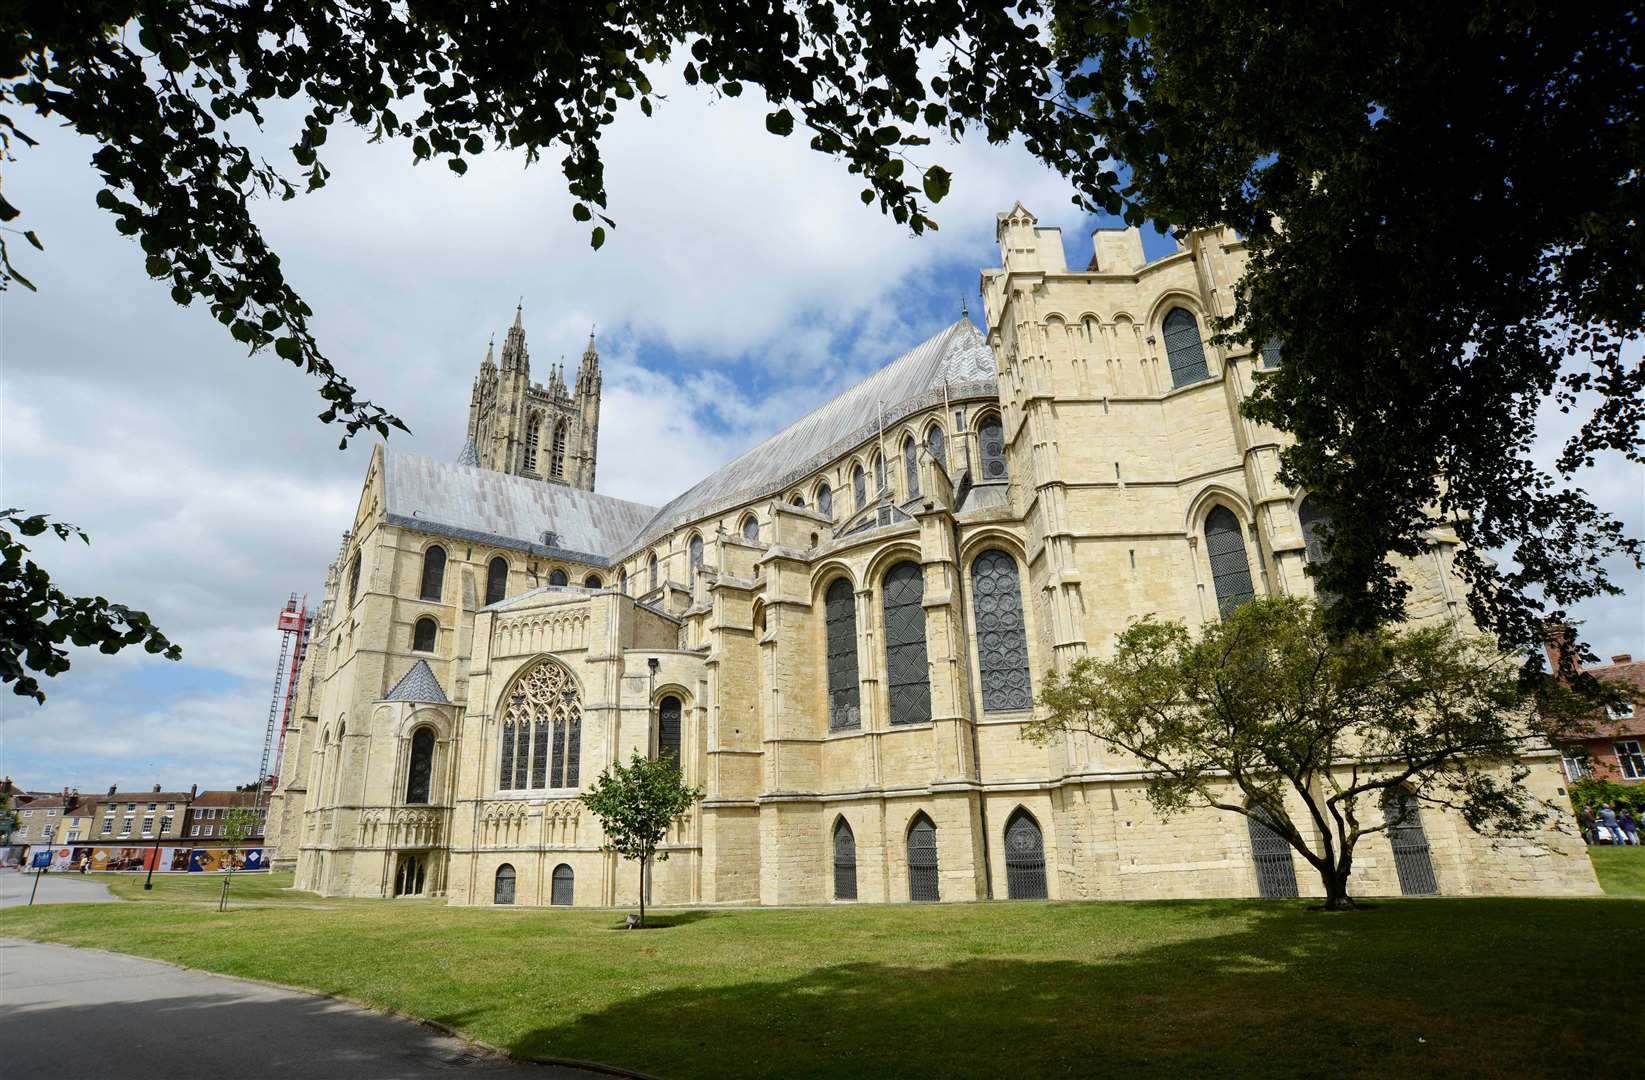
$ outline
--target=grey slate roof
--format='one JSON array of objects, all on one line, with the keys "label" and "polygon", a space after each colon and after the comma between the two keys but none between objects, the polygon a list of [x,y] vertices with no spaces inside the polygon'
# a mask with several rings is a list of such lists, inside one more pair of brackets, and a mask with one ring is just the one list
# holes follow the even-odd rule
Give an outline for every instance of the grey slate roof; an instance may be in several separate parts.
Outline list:
[{"label": "grey slate roof", "polygon": [[[420,531],[601,565],[609,564],[610,556],[630,541],[656,512],[653,507],[552,483],[426,457],[385,447],[383,453],[384,513],[388,523]],[[553,543],[545,541],[545,532],[555,533]]]},{"label": "grey slate roof", "polygon": [[426,660],[418,659],[388,693],[384,700],[444,704],[451,704]]},{"label": "grey slate roof", "polygon": [[951,398],[997,396],[995,359],[986,341],[969,318],[962,318],[726,465],[665,505],[646,525],[628,551],[642,546],[675,527],[748,501],[777,493],[871,436],[879,426],[882,409],[886,426],[907,414],[941,401],[945,382]]}]

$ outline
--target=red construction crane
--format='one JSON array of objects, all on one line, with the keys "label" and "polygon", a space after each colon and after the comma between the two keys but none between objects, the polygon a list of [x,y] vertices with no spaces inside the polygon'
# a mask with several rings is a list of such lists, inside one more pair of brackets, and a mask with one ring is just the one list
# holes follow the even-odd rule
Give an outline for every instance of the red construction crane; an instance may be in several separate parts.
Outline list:
[{"label": "red construction crane", "polygon": [[278,613],[276,625],[281,634],[281,645],[274,678],[274,685],[265,733],[258,785],[254,806],[261,807],[266,792],[271,792],[277,784],[278,775],[270,772],[272,752],[274,768],[278,769],[283,750],[284,731],[290,719],[295,699],[300,668],[308,645],[311,626],[305,594],[300,603],[296,593],[292,593],[285,607]]}]

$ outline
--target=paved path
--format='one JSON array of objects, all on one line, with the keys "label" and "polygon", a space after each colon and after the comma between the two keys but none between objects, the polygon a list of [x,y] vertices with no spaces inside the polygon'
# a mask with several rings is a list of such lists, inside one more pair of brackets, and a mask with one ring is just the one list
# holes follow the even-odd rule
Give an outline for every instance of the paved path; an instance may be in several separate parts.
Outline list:
[{"label": "paved path", "polygon": [[88,1076],[116,1080],[259,1080],[265,1078],[320,1080],[407,1080],[465,1072],[533,1080],[610,1080],[607,1074],[563,1067],[522,1065],[487,1055],[466,1043],[423,1026],[328,999],[126,956],[0,937],[0,1071],[7,1080]]},{"label": "paved path", "polygon": [[[118,902],[103,882],[71,872],[48,871],[40,879],[35,904],[106,902]],[[35,872],[0,871],[0,907],[27,905],[35,885]]]}]

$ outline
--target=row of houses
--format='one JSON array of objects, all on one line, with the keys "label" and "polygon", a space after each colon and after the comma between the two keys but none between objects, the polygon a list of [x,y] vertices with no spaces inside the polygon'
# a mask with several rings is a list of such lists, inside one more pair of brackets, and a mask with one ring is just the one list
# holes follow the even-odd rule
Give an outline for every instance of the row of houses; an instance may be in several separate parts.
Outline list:
[{"label": "row of houses", "polygon": [[[1594,723],[1591,729],[1578,733],[1561,744],[1566,779],[1573,783],[1590,777],[1617,784],[1629,785],[1645,783],[1645,706],[1645,661],[1635,660],[1629,652],[1612,656],[1610,663],[1581,668],[1587,673],[1624,691],[1633,699],[1620,704]],[[1557,643],[1548,647],[1550,660],[1558,664]]]},{"label": "row of houses", "polygon": [[255,783],[231,790],[200,790],[196,784],[187,790],[167,791],[157,784],[148,790],[134,791],[111,786],[105,794],[88,796],[68,787],[52,793],[19,789],[8,777],[0,781],[0,792],[8,809],[0,815],[0,862],[11,864],[26,862],[30,853],[42,849],[106,846],[158,848],[216,848],[230,846],[224,835],[230,812],[240,807],[254,812],[253,834],[239,844],[261,846],[267,798],[259,798]]}]

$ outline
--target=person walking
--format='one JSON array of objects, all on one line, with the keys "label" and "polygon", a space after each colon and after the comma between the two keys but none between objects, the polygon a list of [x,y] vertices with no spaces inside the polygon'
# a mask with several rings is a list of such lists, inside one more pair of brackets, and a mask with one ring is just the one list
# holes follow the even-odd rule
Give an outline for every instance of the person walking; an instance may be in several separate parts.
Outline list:
[{"label": "person walking", "polygon": [[1625,806],[1618,818],[1619,824],[1625,835],[1627,843],[1635,846],[1639,845],[1638,826],[1637,821],[1629,808]]},{"label": "person walking", "polygon": [[91,860],[89,855],[82,857],[79,866],[79,872],[83,875],[88,872]]},{"label": "person walking", "polygon": [[1581,833],[1586,845],[1593,846],[1597,845],[1596,827],[1594,809],[1590,803],[1581,807],[1578,814]]}]

